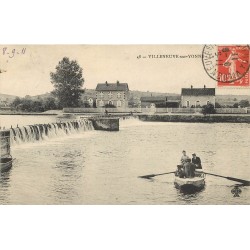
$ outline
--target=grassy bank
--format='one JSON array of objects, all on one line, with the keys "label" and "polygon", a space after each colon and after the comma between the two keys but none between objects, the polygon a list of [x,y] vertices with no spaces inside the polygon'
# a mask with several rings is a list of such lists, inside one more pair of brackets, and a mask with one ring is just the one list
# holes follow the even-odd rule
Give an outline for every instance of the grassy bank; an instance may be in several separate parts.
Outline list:
[{"label": "grassy bank", "polygon": [[50,110],[43,112],[28,112],[18,111],[4,110],[0,110],[0,115],[57,115],[62,113],[62,110]]}]

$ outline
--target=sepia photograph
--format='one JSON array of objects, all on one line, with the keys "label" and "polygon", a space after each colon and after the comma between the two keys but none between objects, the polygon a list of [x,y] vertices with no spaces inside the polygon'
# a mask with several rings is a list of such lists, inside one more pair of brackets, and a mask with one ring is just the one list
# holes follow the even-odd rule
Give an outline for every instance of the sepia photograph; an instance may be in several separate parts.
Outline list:
[{"label": "sepia photograph", "polygon": [[26,45],[4,45],[0,46],[0,148],[1,163],[0,168],[0,205],[250,205],[249,137],[250,131],[250,111],[249,46],[232,44],[204,45]]},{"label": "sepia photograph", "polygon": [[0,176],[1,247],[8,249],[125,249],[206,249],[232,249],[247,248],[250,195],[249,144],[250,122],[249,38],[247,30],[249,3],[245,0],[239,2],[210,0],[205,3],[194,1],[131,1],[98,0],[48,1],[1,1],[0,82]]}]

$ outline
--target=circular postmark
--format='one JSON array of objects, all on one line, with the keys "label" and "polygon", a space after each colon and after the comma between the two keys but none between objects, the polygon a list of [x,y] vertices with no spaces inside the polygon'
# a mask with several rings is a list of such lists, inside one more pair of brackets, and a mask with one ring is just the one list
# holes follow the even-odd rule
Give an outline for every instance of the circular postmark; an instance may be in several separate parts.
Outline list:
[{"label": "circular postmark", "polygon": [[[221,83],[217,85],[227,85],[236,83],[237,84],[249,85],[249,78],[248,74],[249,70],[249,65],[250,49],[248,45],[204,45],[202,55],[202,60],[203,66],[205,70],[209,77],[213,79],[219,83]],[[247,79],[243,79],[247,75]]]}]

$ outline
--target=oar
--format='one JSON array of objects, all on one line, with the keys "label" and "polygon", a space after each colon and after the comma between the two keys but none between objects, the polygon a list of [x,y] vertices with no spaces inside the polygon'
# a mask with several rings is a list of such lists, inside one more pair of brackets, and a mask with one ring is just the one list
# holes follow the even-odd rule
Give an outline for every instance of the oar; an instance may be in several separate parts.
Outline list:
[{"label": "oar", "polygon": [[153,174],[149,175],[139,176],[141,178],[151,178],[156,176],[169,174],[174,173],[176,172],[174,171],[170,172],[157,174]]},{"label": "oar", "polygon": [[245,185],[243,186],[250,186],[250,181],[245,180],[232,177],[228,177],[215,174],[211,174],[211,173],[204,172],[204,173],[209,175],[223,178],[233,181],[239,182],[243,184]]}]

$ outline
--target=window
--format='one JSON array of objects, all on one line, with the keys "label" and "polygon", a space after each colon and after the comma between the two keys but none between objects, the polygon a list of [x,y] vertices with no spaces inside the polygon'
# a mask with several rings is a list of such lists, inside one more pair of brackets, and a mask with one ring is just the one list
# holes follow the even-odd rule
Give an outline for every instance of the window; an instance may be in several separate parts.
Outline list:
[{"label": "window", "polygon": [[104,103],[101,99],[99,102],[99,106],[102,107],[104,106]]},{"label": "window", "polygon": [[108,95],[109,99],[111,99],[113,95],[112,92],[109,92]]},{"label": "window", "polygon": [[121,107],[122,105],[121,101],[119,99],[117,102],[117,107]]},{"label": "window", "polygon": [[207,101],[207,105],[208,104],[211,102]]},{"label": "window", "polygon": [[117,94],[117,98],[120,99],[121,97],[121,93],[119,91]]},{"label": "window", "polygon": [[198,101],[200,100],[196,101],[196,107],[200,107],[200,101]]},{"label": "window", "polygon": [[111,99],[108,103],[109,105],[113,105],[113,101]]},{"label": "window", "polygon": [[190,101],[188,99],[186,102],[186,106],[189,107],[190,107]]},{"label": "window", "polygon": [[102,99],[104,97],[104,93],[102,92],[100,92],[100,98]]}]

